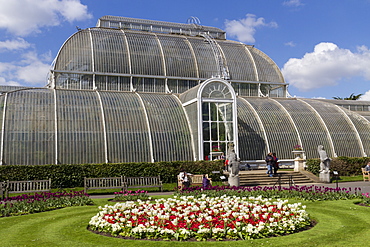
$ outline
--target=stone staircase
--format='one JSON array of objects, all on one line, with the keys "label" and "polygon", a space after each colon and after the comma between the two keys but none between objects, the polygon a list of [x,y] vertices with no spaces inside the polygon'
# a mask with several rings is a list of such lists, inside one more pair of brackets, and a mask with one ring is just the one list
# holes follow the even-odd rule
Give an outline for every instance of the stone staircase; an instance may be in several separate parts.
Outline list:
[{"label": "stone staircase", "polygon": [[318,182],[318,178],[310,173],[306,172],[283,171],[282,169],[278,171],[278,175],[274,177],[268,177],[265,170],[240,171],[239,175],[240,177],[240,186],[256,186],[260,185],[265,186],[265,185],[270,186],[277,185],[275,186],[284,185],[297,185],[301,184],[314,183]]}]

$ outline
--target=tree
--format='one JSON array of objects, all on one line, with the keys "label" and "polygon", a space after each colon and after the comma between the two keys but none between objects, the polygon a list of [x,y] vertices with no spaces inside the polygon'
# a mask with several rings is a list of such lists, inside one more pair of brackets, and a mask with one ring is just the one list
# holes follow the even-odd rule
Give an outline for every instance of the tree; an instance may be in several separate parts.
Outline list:
[{"label": "tree", "polygon": [[333,97],[333,99],[340,100],[358,100],[363,94],[354,95],[354,93],[353,93],[348,97],[344,98],[338,97]]}]

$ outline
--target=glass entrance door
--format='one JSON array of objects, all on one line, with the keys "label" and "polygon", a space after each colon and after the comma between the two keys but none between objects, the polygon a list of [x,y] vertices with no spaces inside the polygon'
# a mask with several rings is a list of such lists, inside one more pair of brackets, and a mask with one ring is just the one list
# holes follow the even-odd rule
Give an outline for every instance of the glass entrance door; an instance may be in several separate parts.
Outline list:
[{"label": "glass entrance door", "polygon": [[216,81],[207,84],[203,89],[201,95],[202,97],[200,101],[201,102],[202,142],[203,156],[205,160],[211,160],[218,159],[227,154],[227,148],[229,143],[232,142],[235,144],[236,122],[235,98],[234,93],[229,90],[233,90],[230,85],[220,81]]}]

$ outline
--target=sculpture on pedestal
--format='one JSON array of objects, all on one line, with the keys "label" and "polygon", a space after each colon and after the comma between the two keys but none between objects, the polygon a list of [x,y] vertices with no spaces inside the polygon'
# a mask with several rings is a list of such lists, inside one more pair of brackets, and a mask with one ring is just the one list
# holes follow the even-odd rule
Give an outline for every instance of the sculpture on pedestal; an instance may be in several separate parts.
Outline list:
[{"label": "sculpture on pedestal", "polygon": [[330,183],[330,163],[331,159],[328,156],[322,145],[319,145],[318,147],[318,151],[320,158],[320,172],[319,177],[320,181],[326,183]]},{"label": "sculpture on pedestal", "polygon": [[229,144],[228,153],[226,158],[228,161],[228,169],[229,175],[228,182],[230,186],[238,186],[240,185],[239,170],[240,160],[237,156],[235,152],[234,145],[235,144],[231,143]]},{"label": "sculpture on pedestal", "polygon": [[330,163],[331,159],[328,156],[322,145],[319,145],[318,148],[318,150],[320,158],[320,172],[325,173],[329,173],[330,171]]}]

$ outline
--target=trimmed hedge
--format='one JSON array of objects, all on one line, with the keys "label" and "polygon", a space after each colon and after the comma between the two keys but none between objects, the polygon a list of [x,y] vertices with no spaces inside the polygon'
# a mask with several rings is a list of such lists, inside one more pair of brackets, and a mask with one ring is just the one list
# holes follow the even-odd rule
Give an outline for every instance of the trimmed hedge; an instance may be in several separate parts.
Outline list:
[{"label": "trimmed hedge", "polygon": [[[163,183],[173,183],[177,182],[177,176],[182,168],[193,174],[207,174],[211,177],[213,181],[218,181],[223,168],[223,161],[179,161],[175,162],[138,163],[117,163],[113,164],[109,163],[99,164],[70,164],[48,165],[6,165],[0,166],[0,181],[8,180],[13,181],[38,180],[51,178],[52,182],[52,188],[64,188],[83,187],[84,177],[107,177],[126,176],[130,177],[145,176],[155,176],[160,175]],[[220,171],[220,173],[212,173],[212,171]]]},{"label": "trimmed hedge", "polygon": [[[370,161],[370,157],[351,158],[353,157],[337,157],[332,159],[330,167],[331,172],[332,171],[338,171],[340,176],[351,176],[362,175],[361,167],[362,168]],[[307,170],[318,176],[319,174],[320,164],[320,160],[318,159],[310,159],[306,161],[307,166]]]},{"label": "trimmed hedge", "polygon": [[[133,177],[142,176],[155,176],[160,175],[163,183],[173,183],[177,182],[177,176],[182,168],[193,174],[207,174],[211,177],[213,181],[220,181],[220,176],[223,171],[223,161],[179,161],[175,162],[138,163],[124,163],[84,164],[71,164],[49,165],[6,165],[0,166],[0,181],[10,180],[17,181],[38,180],[52,178],[52,188],[64,188],[83,187],[84,177],[104,177],[127,176]],[[338,171],[340,176],[353,176],[362,174],[361,169],[370,161],[370,157],[353,158],[347,157],[338,157],[332,159],[330,171]],[[307,170],[318,176],[320,163],[320,159],[309,159],[307,162]],[[212,171],[220,171],[220,173],[212,173]]]}]

